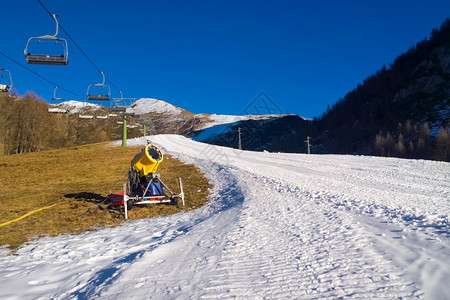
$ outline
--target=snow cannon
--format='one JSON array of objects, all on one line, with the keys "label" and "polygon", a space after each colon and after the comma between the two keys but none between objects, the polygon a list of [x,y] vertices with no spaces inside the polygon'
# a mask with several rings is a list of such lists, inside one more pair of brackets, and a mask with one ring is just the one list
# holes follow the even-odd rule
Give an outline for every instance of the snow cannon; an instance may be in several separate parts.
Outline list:
[{"label": "snow cannon", "polygon": [[160,174],[156,172],[160,163],[162,162],[164,157],[162,151],[155,145],[149,144],[131,160],[131,169],[128,173],[128,179],[123,188],[123,192],[114,193],[107,195],[113,206],[124,206],[125,218],[127,220],[127,211],[137,205],[156,204],[169,204],[178,206],[180,198],[184,207],[184,195],[182,181],[180,177],[178,179],[180,194],[175,194],[161,179]]},{"label": "snow cannon", "polygon": [[148,144],[142,151],[135,156],[131,162],[132,166],[137,170],[138,170],[141,177],[148,175],[150,173],[156,173],[157,169],[159,165],[163,160],[163,155],[161,151],[156,145]]}]

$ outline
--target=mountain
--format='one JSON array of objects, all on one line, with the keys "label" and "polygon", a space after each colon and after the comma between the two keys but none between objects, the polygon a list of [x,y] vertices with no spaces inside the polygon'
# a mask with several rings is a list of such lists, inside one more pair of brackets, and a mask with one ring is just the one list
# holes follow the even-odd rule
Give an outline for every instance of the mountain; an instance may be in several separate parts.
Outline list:
[{"label": "mountain", "polygon": [[433,159],[450,160],[450,19],[446,19],[439,30],[433,30],[429,39],[420,42],[398,57],[394,61],[389,67],[385,66],[351,91],[330,108],[318,119],[314,122],[317,128],[317,132],[312,141],[320,147],[324,153],[351,153]]},{"label": "mountain", "polygon": [[[219,126],[232,126],[231,123],[243,122],[243,133],[246,137],[244,142],[250,149],[266,149],[267,141],[258,140],[254,140],[251,148],[248,142],[248,134],[260,136],[264,135],[264,130],[271,131],[272,134],[281,136],[270,138],[270,140],[279,140],[287,138],[285,130],[296,131],[299,124],[287,124],[293,122],[277,121],[264,124],[266,120],[275,120],[286,116],[278,115],[230,115],[208,114],[201,113],[195,114],[183,109],[163,100],[151,98],[141,98],[130,104],[130,107],[126,108],[126,112],[129,116],[128,121],[129,126],[137,126],[142,130],[141,124],[146,123],[148,132],[152,134],[177,134],[195,136],[201,131],[208,130],[209,134],[213,131],[217,131]],[[61,103],[52,105],[55,109],[64,111],[76,117],[80,114],[96,116],[98,115],[103,116],[108,115],[120,122],[120,116],[116,116],[109,108],[99,105],[75,101],[66,101]],[[282,132],[276,133],[274,130],[269,128],[269,123]],[[278,123],[285,123],[287,126],[279,126]],[[102,121],[104,124],[108,121]]]},{"label": "mountain", "polygon": [[[258,151],[283,152],[307,152],[305,140],[311,137],[311,153],[324,154],[329,153],[375,155],[450,161],[450,19],[446,19],[439,30],[433,30],[429,39],[422,41],[395,59],[389,67],[385,66],[365,80],[326,111],[322,116],[311,121],[295,115],[253,115],[239,116],[196,114],[162,100],[151,98],[140,98],[127,109],[128,116],[129,137],[140,137],[143,133],[143,123],[148,134],[177,134],[191,137],[195,140],[234,148],[238,148],[240,129],[242,149]],[[4,100],[9,95],[0,95],[0,101],[13,105],[0,105],[0,112],[6,109],[4,123],[8,119],[15,121],[1,140],[6,141],[4,153],[19,153],[117,139],[122,137],[121,116],[111,113],[110,108],[71,101],[58,105],[70,113],[66,116],[43,117],[43,107],[39,108],[39,118],[35,109],[23,110],[23,102]],[[77,115],[81,113],[93,117],[88,120],[80,121]],[[28,106],[36,97],[28,97]],[[41,131],[33,129],[37,122]],[[45,141],[38,135],[46,135]]]},{"label": "mountain", "polygon": [[[305,139],[311,137],[312,153],[329,153],[374,155],[443,160],[450,161],[450,20],[446,19],[439,30],[433,30],[429,39],[420,42],[398,57],[389,67],[385,66],[348,93],[321,116],[310,122],[297,116],[267,116],[261,120],[245,117],[210,123],[215,125],[204,125],[192,126],[190,136],[195,140],[217,145],[228,146],[234,148],[238,147],[238,133],[239,127],[241,132],[241,144],[244,149],[259,151],[296,152],[307,152]],[[210,121],[214,116],[207,116]]]},{"label": "mountain", "polygon": [[239,148],[239,134],[241,137],[241,148],[247,150],[277,152],[306,152],[305,140],[307,135],[309,122],[296,115],[274,116],[269,115],[245,119],[230,123],[224,123],[194,131],[189,135],[194,140],[216,145],[225,146],[235,148]]}]

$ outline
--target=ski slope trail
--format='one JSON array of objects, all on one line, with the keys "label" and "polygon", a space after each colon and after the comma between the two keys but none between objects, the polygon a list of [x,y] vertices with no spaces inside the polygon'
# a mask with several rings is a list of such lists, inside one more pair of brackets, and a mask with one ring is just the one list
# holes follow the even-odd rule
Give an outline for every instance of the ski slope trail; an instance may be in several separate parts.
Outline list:
[{"label": "ski slope trail", "polygon": [[[201,208],[171,216],[128,222],[121,226],[73,236],[69,235],[41,239],[20,249],[16,256],[0,256],[0,299],[121,299],[229,299],[401,298],[445,299],[450,297],[448,282],[450,271],[450,164],[440,162],[352,156],[267,153],[243,151],[200,143],[175,135],[161,135],[149,138],[164,151],[198,166],[214,184],[208,204]],[[146,139],[129,140],[129,144],[146,144]]]}]

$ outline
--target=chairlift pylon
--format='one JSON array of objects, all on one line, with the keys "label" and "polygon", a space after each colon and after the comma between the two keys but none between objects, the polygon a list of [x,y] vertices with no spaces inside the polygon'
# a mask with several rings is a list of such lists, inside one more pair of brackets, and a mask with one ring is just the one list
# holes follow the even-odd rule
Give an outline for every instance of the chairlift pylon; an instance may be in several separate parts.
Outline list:
[{"label": "chairlift pylon", "polygon": [[59,25],[56,14],[51,14],[56,23],[56,31],[54,35],[45,35],[37,37],[33,37],[29,38],[24,50],[24,54],[28,64],[56,65],[68,65],[68,49],[67,42],[65,39],[57,37],[59,28]]},{"label": "chairlift pylon", "polygon": [[87,99],[91,101],[109,101],[110,99],[110,87],[107,85],[105,85],[105,77],[104,72],[101,72],[103,79],[102,83],[94,84],[88,86],[87,93]]},{"label": "chairlift pylon", "polygon": [[13,84],[11,75],[10,71],[6,70],[7,69],[0,68],[0,92],[3,92],[8,93],[11,89]]}]

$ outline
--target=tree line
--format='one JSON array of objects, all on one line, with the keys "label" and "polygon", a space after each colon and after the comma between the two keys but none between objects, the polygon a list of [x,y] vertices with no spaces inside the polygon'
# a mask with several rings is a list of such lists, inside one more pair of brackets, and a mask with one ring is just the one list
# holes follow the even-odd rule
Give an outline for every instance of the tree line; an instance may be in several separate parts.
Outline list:
[{"label": "tree line", "polygon": [[434,29],[429,38],[414,45],[405,53],[396,58],[390,66],[384,66],[374,74],[370,76],[336,103],[325,111],[321,117],[315,118],[314,122],[317,132],[317,136],[313,142],[321,146],[323,153],[331,153],[394,156],[413,158],[434,159],[450,161],[448,155],[450,149],[447,142],[450,129],[449,109],[450,105],[450,69],[447,62],[450,58],[450,19],[446,19],[439,29]]},{"label": "tree line", "polygon": [[[28,93],[22,97],[14,95],[0,94],[0,142],[1,148],[0,153],[7,155],[41,151],[46,150],[100,142],[120,139],[122,135],[122,125],[117,122],[117,118],[87,120],[78,118],[78,115],[60,114],[52,114],[48,113],[48,109],[49,105],[42,99],[38,97],[33,93]],[[128,129],[128,135],[130,138],[142,135],[139,128],[133,129]]]}]

